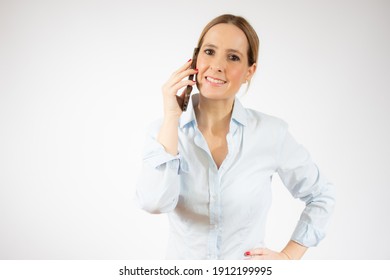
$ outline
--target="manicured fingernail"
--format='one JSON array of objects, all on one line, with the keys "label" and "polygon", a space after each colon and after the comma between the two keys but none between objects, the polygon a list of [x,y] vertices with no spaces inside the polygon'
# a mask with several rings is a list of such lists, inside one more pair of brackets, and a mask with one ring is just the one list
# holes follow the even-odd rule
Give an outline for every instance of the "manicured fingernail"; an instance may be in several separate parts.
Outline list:
[{"label": "manicured fingernail", "polygon": [[189,62],[193,59],[190,59],[186,62]]},{"label": "manicured fingernail", "polygon": [[245,256],[249,256],[250,254],[250,252],[248,251],[244,253]]},{"label": "manicured fingernail", "polygon": [[194,70],[198,72],[199,71],[198,68],[194,68],[196,69]]}]

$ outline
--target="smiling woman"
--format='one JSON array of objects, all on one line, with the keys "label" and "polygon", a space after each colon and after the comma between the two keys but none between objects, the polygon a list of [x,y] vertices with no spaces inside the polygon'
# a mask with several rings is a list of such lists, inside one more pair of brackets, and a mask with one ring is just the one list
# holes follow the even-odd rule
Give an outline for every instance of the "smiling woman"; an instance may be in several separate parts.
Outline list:
[{"label": "smiling woman", "polygon": [[[232,15],[223,15],[211,21],[204,29],[199,39],[195,70],[190,68],[191,59],[173,73],[163,87],[164,119],[152,124],[146,145],[143,168],[137,187],[137,200],[140,207],[151,213],[168,213],[171,228],[167,258],[184,259],[300,259],[308,247],[315,246],[324,238],[327,225],[334,206],[334,187],[325,179],[304,148],[295,141],[288,131],[287,124],[280,119],[243,107],[236,96],[241,86],[249,81],[255,72],[259,46],[259,40],[253,28],[244,18]],[[274,173],[278,174],[293,197],[301,199],[306,206],[290,239],[280,252],[268,249],[264,243],[266,219],[271,203],[271,181]],[[192,96],[187,111],[181,110],[184,94],[177,96],[178,90],[197,84],[200,93]],[[196,74],[196,80],[184,80],[188,76]]]},{"label": "smiling woman", "polygon": [[236,94],[240,88],[242,84],[251,79],[256,69],[256,63],[249,64],[248,54],[249,45],[244,32],[233,24],[228,24],[222,23],[211,27],[202,39],[203,43],[200,44],[200,52],[197,61],[198,74],[197,85],[203,96],[212,99],[221,99],[230,100],[227,102],[232,103]]}]

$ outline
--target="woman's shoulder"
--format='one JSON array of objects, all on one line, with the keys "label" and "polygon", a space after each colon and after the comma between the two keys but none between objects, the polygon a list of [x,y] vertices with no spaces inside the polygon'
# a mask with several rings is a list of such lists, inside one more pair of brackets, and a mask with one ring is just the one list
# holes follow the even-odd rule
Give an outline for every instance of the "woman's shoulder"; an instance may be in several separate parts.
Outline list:
[{"label": "woman's shoulder", "polygon": [[248,124],[249,125],[260,126],[268,128],[288,129],[288,125],[286,121],[279,117],[272,115],[256,110],[249,108],[245,108],[247,116]]}]

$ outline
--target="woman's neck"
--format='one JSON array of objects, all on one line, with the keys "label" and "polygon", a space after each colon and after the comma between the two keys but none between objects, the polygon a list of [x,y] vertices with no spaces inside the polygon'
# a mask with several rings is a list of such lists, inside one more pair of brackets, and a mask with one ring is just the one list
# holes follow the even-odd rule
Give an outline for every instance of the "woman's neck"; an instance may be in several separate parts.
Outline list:
[{"label": "woman's neck", "polygon": [[195,112],[198,125],[199,129],[203,132],[207,131],[208,132],[214,134],[226,133],[228,132],[234,101],[234,99],[218,100],[213,100],[209,99],[199,96],[199,103],[195,108]]}]

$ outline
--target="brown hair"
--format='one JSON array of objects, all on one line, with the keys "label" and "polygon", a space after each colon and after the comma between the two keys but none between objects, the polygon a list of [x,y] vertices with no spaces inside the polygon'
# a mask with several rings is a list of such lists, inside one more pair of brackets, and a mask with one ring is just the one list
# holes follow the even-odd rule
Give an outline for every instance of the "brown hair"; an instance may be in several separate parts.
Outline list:
[{"label": "brown hair", "polygon": [[242,17],[229,14],[225,14],[215,18],[206,25],[201,34],[197,46],[199,50],[202,45],[204,37],[209,30],[214,26],[221,23],[232,24],[234,25],[243,31],[247,38],[249,47],[248,48],[248,65],[251,66],[256,62],[258,58],[259,46],[259,39],[256,32],[246,19]]}]

